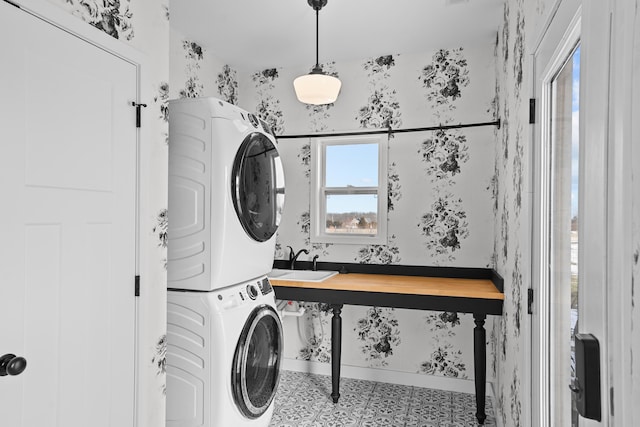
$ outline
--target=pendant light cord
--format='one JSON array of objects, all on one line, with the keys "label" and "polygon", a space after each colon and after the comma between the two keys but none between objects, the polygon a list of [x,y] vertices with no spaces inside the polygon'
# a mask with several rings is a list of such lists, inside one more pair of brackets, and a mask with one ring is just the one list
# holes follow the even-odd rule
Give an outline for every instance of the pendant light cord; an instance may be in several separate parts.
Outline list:
[{"label": "pendant light cord", "polygon": [[319,9],[316,9],[316,59],[316,68],[319,68],[319,41]]}]

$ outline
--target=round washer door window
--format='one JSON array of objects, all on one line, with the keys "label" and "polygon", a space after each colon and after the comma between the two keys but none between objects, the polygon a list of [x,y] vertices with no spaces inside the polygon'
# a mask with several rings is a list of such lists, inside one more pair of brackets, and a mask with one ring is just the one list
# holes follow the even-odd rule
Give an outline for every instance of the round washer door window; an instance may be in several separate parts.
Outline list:
[{"label": "round washer door window", "polygon": [[248,418],[254,419],[266,412],[275,396],[279,380],[282,345],[282,327],[278,315],[272,307],[267,305],[262,305],[255,308],[250,315],[242,332],[235,351],[232,370],[232,389],[235,402],[242,413]]},{"label": "round washer door window", "polygon": [[232,170],[232,197],[236,213],[244,229],[251,238],[259,242],[267,241],[275,234],[280,223],[284,201],[284,173],[280,157],[276,147],[270,139],[262,133],[255,132],[250,134],[245,138],[236,155]]}]

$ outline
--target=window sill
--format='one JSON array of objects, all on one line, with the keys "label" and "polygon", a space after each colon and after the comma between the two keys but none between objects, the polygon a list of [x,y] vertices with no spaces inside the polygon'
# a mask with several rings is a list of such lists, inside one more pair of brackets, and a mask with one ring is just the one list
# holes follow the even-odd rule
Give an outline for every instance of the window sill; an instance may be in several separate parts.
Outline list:
[{"label": "window sill", "polygon": [[351,235],[347,234],[337,234],[335,235],[320,235],[311,237],[311,243],[336,244],[351,245],[383,245],[387,244],[387,240],[386,236],[381,236],[361,235],[355,234]]}]

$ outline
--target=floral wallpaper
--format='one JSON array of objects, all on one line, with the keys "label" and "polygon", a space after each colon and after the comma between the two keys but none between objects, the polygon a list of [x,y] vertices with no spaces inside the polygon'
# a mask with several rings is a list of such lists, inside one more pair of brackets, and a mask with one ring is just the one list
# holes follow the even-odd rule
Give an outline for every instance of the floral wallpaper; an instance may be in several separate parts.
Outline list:
[{"label": "floral wallpaper", "polygon": [[[485,267],[492,266],[494,217],[493,212],[495,131],[489,128],[389,134],[387,173],[388,199],[388,235],[386,244],[364,245],[327,244],[312,242],[310,232],[310,204],[311,142],[309,138],[279,139],[278,149],[285,169],[287,198],[274,256],[281,259],[288,257],[289,245],[296,251],[305,247],[310,253],[300,258],[310,260],[317,254],[320,261],[391,264]],[[276,134],[298,134],[378,128],[400,129],[450,123],[490,121],[495,117],[495,39],[480,47],[438,48],[418,54],[387,55],[355,61],[323,63],[323,68],[343,80],[343,92],[335,103],[318,107],[301,104],[294,97],[291,81],[308,70],[287,68],[267,69],[239,75],[239,106],[256,113],[277,129]],[[470,315],[455,313],[434,313],[377,307],[345,306],[342,311],[343,325],[343,364],[457,378],[473,378],[473,320]],[[319,304],[304,303],[309,313],[299,319],[285,318],[285,358],[328,362],[331,313]],[[493,319],[487,321],[488,332],[493,329]]]},{"label": "floral wallpaper", "polygon": [[378,244],[365,246],[360,248],[354,260],[355,261],[362,264],[400,264],[399,249],[395,242],[396,236],[391,234],[388,238],[388,243],[385,245]]},{"label": "floral wallpaper", "polygon": [[[155,351],[151,361],[156,368],[156,375],[162,377],[166,375],[166,361],[167,343],[166,334],[163,334],[158,340],[155,347]],[[166,393],[166,384],[163,384],[162,390],[164,395]]]},{"label": "floral wallpaper", "polygon": [[188,78],[185,83],[184,89],[180,90],[179,94],[181,98],[193,98],[201,96],[204,88],[203,84],[200,81],[199,73],[198,72],[201,67],[201,63],[203,59],[203,50],[201,46],[195,42],[186,40],[184,40],[182,44],[187,62],[186,70]]},{"label": "floral wallpaper", "polygon": [[260,96],[260,101],[255,108],[258,117],[266,122],[271,128],[276,135],[283,134],[285,130],[284,124],[283,113],[280,106],[280,100],[276,98],[273,94],[275,88],[274,81],[279,77],[277,69],[272,68],[260,71],[253,74],[252,78],[256,91]]},{"label": "floral wallpaper", "polygon": [[429,359],[421,364],[419,372],[432,375],[439,375],[457,378],[467,378],[465,364],[461,362],[462,356],[462,351],[454,349],[452,344],[447,343],[443,346],[440,346],[431,354]]},{"label": "floral wallpaper", "polygon": [[[528,424],[523,408],[528,402],[529,391],[523,388],[526,343],[522,330],[526,307],[524,300],[529,283],[530,272],[529,255],[531,239],[527,232],[530,226],[529,208],[527,196],[531,154],[526,141],[529,95],[525,81],[527,29],[534,29],[539,18],[532,4],[525,6],[523,1],[507,1],[504,6],[503,22],[498,34],[497,55],[501,60],[501,66],[496,66],[497,78],[501,82],[498,86],[498,115],[502,120],[502,128],[496,131],[495,167],[492,192],[493,204],[492,208],[495,215],[494,266],[504,279],[505,298],[503,316],[496,322],[490,334],[495,360],[490,364],[497,379],[498,421],[504,426],[518,426]],[[525,25],[525,16],[531,24]]]},{"label": "floral wallpaper", "polygon": [[130,8],[130,1],[126,0],[121,2],[116,0],[66,0],[66,7],[70,10],[72,14],[109,35],[117,39],[122,39],[130,41],[134,38],[133,18],[133,14]]},{"label": "floral wallpaper", "polygon": [[387,191],[388,203],[387,207],[389,212],[393,211],[396,203],[398,203],[402,196],[402,187],[400,181],[400,175],[397,169],[397,164],[394,162],[388,162],[387,181]]},{"label": "floral wallpaper", "polygon": [[433,132],[433,135],[424,141],[418,151],[425,163],[425,169],[427,173],[434,181],[439,180],[446,180],[447,187],[453,183],[453,177],[461,171],[461,165],[468,161],[468,147],[465,135],[458,131],[452,130],[438,130]]},{"label": "floral wallpaper", "polygon": [[392,54],[368,60],[364,63],[363,68],[366,73],[366,77],[369,82],[370,94],[367,100],[367,104],[363,106],[359,109],[357,119],[361,128],[400,128],[402,125],[400,105],[396,98],[396,90],[389,87],[387,82],[391,74],[391,69],[396,65]]},{"label": "floral wallpaper", "polygon": [[168,115],[169,87],[169,83],[165,81],[160,82],[157,88],[157,94],[155,95],[153,100],[155,104],[158,104],[158,118],[162,120],[167,126],[167,131],[164,132],[164,140],[168,145]]},{"label": "floral wallpaper", "polygon": [[197,41],[188,39],[171,27],[170,36],[170,84],[166,99],[212,96],[236,105],[238,101],[238,75],[237,71],[221,60],[212,52]]},{"label": "floral wallpaper", "polygon": [[469,233],[468,227],[468,223],[466,219],[467,214],[463,209],[462,199],[457,198],[451,193],[440,193],[431,206],[431,210],[422,216],[419,224],[419,228],[422,234],[426,237],[425,246],[435,255],[437,260],[453,261],[455,258],[453,253],[461,247],[461,240],[467,237]]},{"label": "floral wallpaper", "polygon": [[385,359],[393,355],[393,349],[401,343],[400,334],[398,321],[394,314],[395,309],[391,308],[370,307],[366,313],[366,317],[358,319],[356,327],[354,329],[357,333],[360,346],[365,361],[372,361],[369,366],[386,366],[388,363]]},{"label": "floral wallpaper", "polygon": [[238,100],[238,95],[237,72],[225,64],[222,70],[217,77],[217,82],[218,92],[223,100],[231,104],[236,105]]},{"label": "floral wallpaper", "polygon": [[[156,219],[156,224],[151,231],[156,234],[158,240],[157,245],[165,251],[166,251],[168,239],[167,237],[168,225],[168,209],[164,208],[158,212]],[[165,271],[167,267],[166,255],[162,260]]]},{"label": "floral wallpaper", "polygon": [[432,62],[423,68],[419,78],[425,91],[427,101],[439,107],[435,111],[438,116],[442,110],[451,110],[455,109],[454,101],[462,96],[462,89],[469,85],[469,73],[467,60],[464,57],[462,48],[452,50],[440,49],[433,55]]}]

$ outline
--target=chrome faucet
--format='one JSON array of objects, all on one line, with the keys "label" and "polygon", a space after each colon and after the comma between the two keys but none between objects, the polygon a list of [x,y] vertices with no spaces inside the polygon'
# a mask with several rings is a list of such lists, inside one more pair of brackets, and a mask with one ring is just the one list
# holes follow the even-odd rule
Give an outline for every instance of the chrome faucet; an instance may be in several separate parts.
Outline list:
[{"label": "chrome faucet", "polygon": [[303,249],[299,250],[294,256],[294,251],[292,247],[291,246],[287,246],[290,250],[289,258],[290,264],[290,269],[293,270],[295,269],[295,261],[297,260],[301,253],[309,254],[309,252],[307,249]]}]

